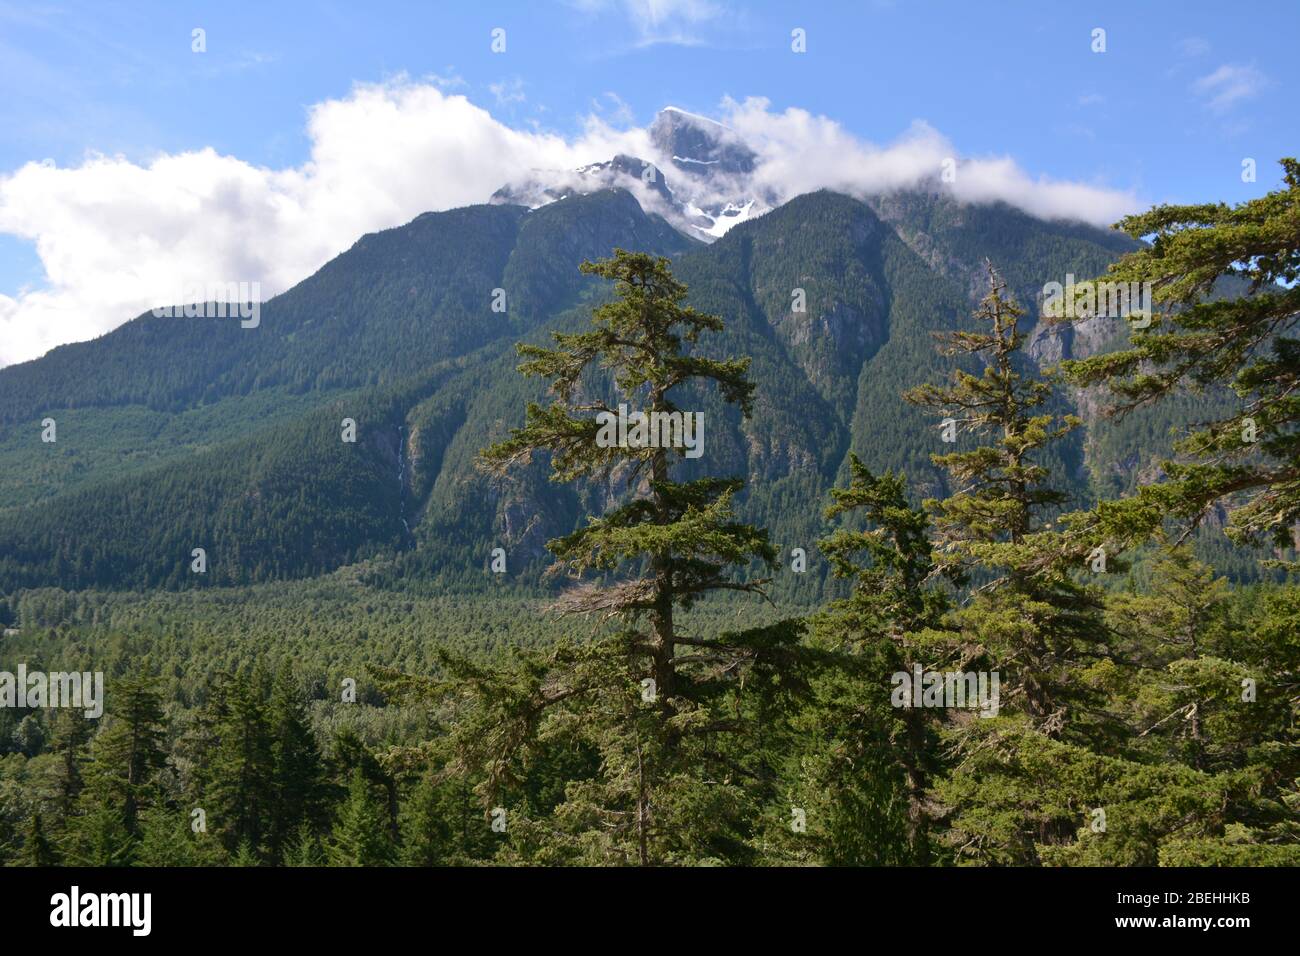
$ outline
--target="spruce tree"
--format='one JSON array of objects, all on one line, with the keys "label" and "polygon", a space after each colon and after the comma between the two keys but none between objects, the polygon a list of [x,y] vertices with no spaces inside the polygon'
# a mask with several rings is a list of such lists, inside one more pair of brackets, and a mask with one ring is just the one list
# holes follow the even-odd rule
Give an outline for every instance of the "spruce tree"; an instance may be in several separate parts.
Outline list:
[{"label": "spruce tree", "polygon": [[85,758],[86,747],[92,735],[92,725],[82,712],[71,708],[59,709],[53,720],[53,728],[50,750],[59,757],[61,772],[59,782],[59,807],[61,816],[66,819],[72,815],[73,808],[83,786],[82,764]]},{"label": "spruce tree", "polygon": [[138,816],[141,805],[151,791],[155,775],[165,762],[165,725],[163,711],[155,679],[144,675],[118,679],[113,689],[113,707],[107,727],[96,736],[91,747],[91,757],[85,771],[85,785],[80,798],[94,809],[108,808],[111,812],[100,817],[101,832],[107,832],[112,820],[118,820],[132,838],[139,836]]},{"label": "spruce tree", "polygon": [[192,867],[211,860],[204,860],[197,841],[204,840],[215,845],[215,838],[206,834],[192,833],[190,816],[183,811],[166,806],[159,800],[141,814],[141,837],[135,852],[135,865],[147,867]]},{"label": "spruce tree", "polygon": [[202,798],[213,830],[232,853],[238,852],[243,844],[260,853],[267,836],[268,824],[275,802],[275,771],[267,703],[268,683],[266,674],[259,666],[227,677],[212,699],[216,745],[208,756],[207,781]]},{"label": "spruce tree", "polygon": [[81,797],[82,812],[69,825],[69,861],[79,866],[100,867],[127,866],[133,864],[137,841],[127,824],[123,807],[115,803],[111,791],[99,791],[88,788]]},{"label": "spruce tree", "polygon": [[311,824],[304,820],[285,846],[282,855],[282,865],[293,867],[317,867],[323,865],[324,860],[319,841]]}]

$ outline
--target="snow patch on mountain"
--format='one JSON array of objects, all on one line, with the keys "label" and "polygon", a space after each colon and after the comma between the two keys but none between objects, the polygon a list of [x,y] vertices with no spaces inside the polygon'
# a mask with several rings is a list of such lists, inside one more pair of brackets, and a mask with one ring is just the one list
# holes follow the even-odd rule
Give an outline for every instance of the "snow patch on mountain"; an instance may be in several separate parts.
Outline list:
[{"label": "snow patch on mountain", "polygon": [[523,205],[533,209],[564,198],[611,188],[628,188],[647,213],[658,214],[685,234],[710,243],[734,226],[763,213],[777,204],[776,197],[758,194],[751,181],[758,157],[736,132],[723,124],[669,105],[659,113],[648,131],[652,155],[651,159],[621,154],[610,160],[592,163],[570,170],[534,170],[525,178],[502,186],[491,196],[491,202]]}]

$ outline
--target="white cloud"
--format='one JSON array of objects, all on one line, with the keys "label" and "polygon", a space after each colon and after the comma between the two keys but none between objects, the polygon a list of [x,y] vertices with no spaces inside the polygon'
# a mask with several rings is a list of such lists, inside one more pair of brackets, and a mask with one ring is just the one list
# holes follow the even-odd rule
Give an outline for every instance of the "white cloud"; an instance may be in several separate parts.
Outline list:
[{"label": "white cloud", "polygon": [[209,149],[159,157],[142,166],[121,157],[92,156],[73,169],[33,162],[0,179],[0,230],[34,241],[45,273],[45,288],[0,297],[0,365],[34,358],[58,344],[96,337],[149,308],[172,303],[185,284],[257,280],[268,298],[301,280],[368,232],[401,224],[422,212],[482,202],[501,184],[530,168],[571,168],[645,145],[642,132],[616,133],[594,118],[576,139],[510,129],[460,95],[447,95],[432,85],[396,81],[382,85],[360,85],[347,98],[319,103],[309,112],[310,159],[297,168],[267,169]]},{"label": "white cloud", "polygon": [[[189,283],[258,282],[268,298],[306,277],[368,232],[399,225],[424,212],[484,202],[496,188],[537,169],[568,170],[622,153],[651,159],[670,171],[666,158],[655,155],[645,128],[616,129],[593,114],[574,137],[509,127],[466,99],[433,85],[399,79],[385,84],[359,85],[345,98],[318,103],[309,113],[310,158],[297,168],[269,169],[208,149],[158,157],[144,165],[120,157],[92,156],[73,168],[33,162],[0,179],[0,230],[33,241],[45,272],[45,287],[0,297],[0,365],[34,358],[56,345],[96,337],[152,307],[177,303],[178,291]],[[730,195],[761,195],[778,202],[824,187],[860,196],[912,186],[935,178],[944,158],[960,156],[953,145],[929,125],[918,123],[896,142],[883,148],[860,140],[832,120],[795,109],[773,113],[764,99],[723,102],[724,117],[760,156],[753,182],[723,184]],[[1139,206],[1133,195],[1099,187],[1030,177],[1009,158],[961,159],[952,189],[959,199],[975,202],[1003,199],[1037,215],[1108,223]]]},{"label": "white cloud", "polygon": [[1190,57],[1195,57],[1208,53],[1211,47],[1210,43],[1204,38],[1192,36],[1182,39],[1179,43],[1180,52],[1185,56]]},{"label": "white cloud", "polygon": [[1239,101],[1253,96],[1259,93],[1267,83],[1266,77],[1254,66],[1225,64],[1209,74],[1195,81],[1192,86],[1195,92],[1206,98],[1208,107],[1217,112],[1223,112]]},{"label": "white cloud", "polygon": [[1042,218],[1077,219],[1097,225],[1108,225],[1140,206],[1135,194],[1099,186],[1030,176],[1008,157],[962,158],[954,145],[934,128],[919,120],[894,144],[883,148],[858,139],[833,120],[795,108],[774,114],[765,99],[752,98],[740,103],[730,102],[728,122],[761,156],[755,178],[781,201],[818,188],[828,188],[860,197],[936,183],[947,159],[955,160],[955,180],[947,186],[957,199],[968,202],[1004,201]]}]

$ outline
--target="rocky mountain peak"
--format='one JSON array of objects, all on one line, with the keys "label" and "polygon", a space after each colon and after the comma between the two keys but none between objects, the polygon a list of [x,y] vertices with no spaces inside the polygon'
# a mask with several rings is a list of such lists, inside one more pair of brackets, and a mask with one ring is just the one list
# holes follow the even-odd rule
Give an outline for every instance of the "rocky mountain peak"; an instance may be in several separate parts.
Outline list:
[{"label": "rocky mountain peak", "polygon": [[765,212],[772,204],[754,196],[749,181],[756,167],[757,156],[734,131],[722,124],[671,106],[661,110],[648,130],[656,157],[648,158],[621,154],[571,170],[534,170],[528,177],[505,184],[491,195],[491,203],[521,205],[534,209],[570,196],[585,194],[609,188],[625,188],[636,197],[646,212],[660,215],[681,232],[707,242],[722,236],[731,226]]},{"label": "rocky mountain peak", "polygon": [[666,156],[670,157],[674,167],[691,176],[704,177],[716,174],[747,175],[754,173],[757,156],[733,130],[718,122],[670,106],[660,111],[649,129],[652,142]]}]

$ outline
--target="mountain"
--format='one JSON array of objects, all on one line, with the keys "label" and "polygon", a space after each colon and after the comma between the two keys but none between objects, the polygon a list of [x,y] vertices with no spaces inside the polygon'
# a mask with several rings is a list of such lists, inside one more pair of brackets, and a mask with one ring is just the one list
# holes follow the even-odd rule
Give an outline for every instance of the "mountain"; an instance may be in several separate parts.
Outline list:
[{"label": "mountain", "polygon": [[[898,398],[904,388],[948,373],[929,333],[960,323],[978,296],[982,259],[991,256],[1026,305],[1052,276],[1096,274],[1131,243],[1087,226],[1040,221],[1006,206],[962,206],[935,192],[862,200],[825,192],[806,195],[734,227],[708,245],[681,233],[622,188],[565,195],[535,208],[501,202],[420,216],[405,226],[366,236],[307,280],[264,304],[256,330],[223,320],[138,317],[109,334],[0,371],[0,593],[33,586],[190,587],[311,576],[361,561],[375,581],[481,588],[491,548],[506,548],[512,580],[532,583],[545,560],[544,541],[608,506],[620,488],[553,486],[540,463],[505,486],[492,485],[473,466],[474,453],[522,420],[523,406],[542,392],[515,372],[515,340],[546,341],[553,330],[581,328],[606,290],[579,274],[578,264],[620,246],[670,256],[696,307],[723,316],[728,330],[701,346],[711,354],[749,354],[758,388],[753,419],[745,422],[710,395],[682,395],[678,404],[702,410],[708,422],[706,453],[693,470],[744,475],[752,482],[742,507],[784,548],[814,548],[827,492],[853,449],[874,468],[904,469],[925,492],[940,489],[928,455],[938,449],[934,423]],[[1110,462],[1091,461],[1082,438],[1055,463],[1083,499]],[[1036,353],[1045,361],[1103,345],[1110,332],[1083,342],[1069,332],[1035,330]],[[744,167],[744,154],[693,145],[684,126],[665,141],[730,168]],[[822,580],[818,571],[777,580],[778,593],[809,597]],[[189,572],[191,550],[205,547],[210,570],[202,577]],[[42,443],[40,422],[50,416],[58,423],[57,443]],[[357,443],[340,441],[343,418],[357,422]],[[505,312],[492,311],[497,289],[504,293]],[[1157,448],[1127,449],[1146,462]],[[800,288],[807,310],[791,308]]]},{"label": "mountain", "polygon": [[749,180],[756,168],[757,156],[734,131],[720,123],[669,106],[659,113],[649,129],[651,141],[660,154],[668,158],[685,187],[681,190],[686,213],[703,240],[720,236],[733,226],[760,214],[777,203],[774,197],[761,193]]},{"label": "mountain", "polygon": [[632,192],[647,211],[657,214],[689,236],[708,242],[717,239],[733,226],[761,214],[776,203],[775,198],[757,189],[749,180],[756,167],[757,156],[733,130],[718,122],[668,106],[658,114],[648,131],[654,158],[644,158],[622,154],[572,170],[537,170],[520,181],[505,184],[492,195],[490,202],[535,208],[570,197],[618,187]]},{"label": "mountain", "polygon": [[[1071,222],[1040,220],[1006,204],[959,204],[937,184],[863,199],[822,191],[781,203],[754,186],[757,155],[724,125],[669,107],[648,130],[653,161],[626,155],[505,185],[486,204],[420,215],[406,225],[365,236],[306,280],[263,304],[255,329],[234,320],[140,316],[97,340],[57,348],[40,359],[0,370],[0,595],[29,587],[183,588],[309,577],[354,564],[373,581],[404,587],[480,588],[505,586],[485,571],[492,548],[506,549],[510,583],[533,588],[547,559],[544,543],[607,508],[627,491],[616,484],[555,486],[542,462],[498,485],[474,466],[477,452],[521,422],[526,402],[544,398],[541,384],[517,375],[516,341],[549,343],[551,332],[586,328],[591,309],[611,293],[577,268],[620,247],[669,256],[695,307],[723,317],[727,330],[699,344],[708,355],[750,355],[757,389],[753,417],[745,422],[710,393],[676,395],[679,406],[705,413],[706,454],[685,466],[688,474],[738,474],[749,479],[741,507],[785,551],[816,546],[828,489],[844,476],[850,450],[874,469],[904,471],[919,496],[945,492],[929,456],[940,449],[934,420],[899,397],[910,386],[947,377],[953,362],[937,353],[932,333],[960,326],[984,292],[986,258],[997,266],[1027,313],[1026,363],[1041,367],[1112,347],[1125,328],[1119,318],[1052,326],[1035,321],[1044,283],[1097,275],[1136,243],[1121,234]],[[1079,506],[1156,478],[1172,425],[1192,420],[1220,396],[1187,397],[1113,423],[1097,418],[1098,395],[1070,390],[1057,396],[1058,411],[1078,411],[1088,423],[1046,461]],[[825,567],[815,562],[807,574],[778,575],[777,595],[812,600],[825,584]],[[1213,556],[1228,573],[1250,566],[1222,549]],[[204,576],[188,570],[195,547],[209,556]],[[42,442],[43,420],[56,421],[57,441]],[[347,419],[356,424],[356,442],[342,441]],[[609,385],[593,375],[584,386],[599,393]]]}]

